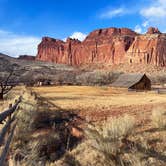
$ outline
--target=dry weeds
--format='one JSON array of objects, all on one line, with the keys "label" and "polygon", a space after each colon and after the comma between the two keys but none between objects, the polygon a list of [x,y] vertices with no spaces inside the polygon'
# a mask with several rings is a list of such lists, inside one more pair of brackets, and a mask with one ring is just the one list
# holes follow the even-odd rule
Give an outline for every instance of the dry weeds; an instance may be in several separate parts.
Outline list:
[{"label": "dry weeds", "polygon": [[154,127],[159,128],[166,128],[166,109],[162,107],[160,107],[156,108],[155,110],[153,110],[152,115],[151,119],[152,117],[152,122],[154,126]]},{"label": "dry weeds", "polygon": [[101,128],[96,128],[92,127],[85,130],[87,136],[91,141],[90,147],[91,146],[98,151],[104,155],[105,159],[105,163],[107,163],[107,165],[119,165],[123,166],[125,164],[124,163],[121,156],[124,154],[124,150],[122,145],[122,141],[123,139],[127,139],[130,134],[132,133],[135,126],[135,122],[134,118],[127,115],[126,116],[115,119],[109,119],[108,121],[104,122]]}]

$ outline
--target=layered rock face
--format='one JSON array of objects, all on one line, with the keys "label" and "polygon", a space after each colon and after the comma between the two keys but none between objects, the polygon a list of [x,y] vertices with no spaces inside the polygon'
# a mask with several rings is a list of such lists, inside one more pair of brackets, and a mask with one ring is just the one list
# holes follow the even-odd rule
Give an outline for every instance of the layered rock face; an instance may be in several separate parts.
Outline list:
[{"label": "layered rock face", "polygon": [[166,66],[166,35],[160,33],[158,29],[154,28],[149,28],[147,33],[145,35],[141,35],[129,29],[125,28],[109,28],[103,29],[96,30],[90,33],[82,43],[79,40],[68,38],[66,42],[48,37],[44,37],[38,47],[38,53],[36,58],[37,60],[46,61],[57,63],[62,63],[72,65],[76,65],[96,63],[114,64],[129,63],[145,63]]},{"label": "layered rock face", "polygon": [[166,66],[166,34],[162,34],[158,29],[154,28],[149,28],[147,33],[144,35],[142,35],[136,36],[134,41],[131,45],[126,54],[126,58],[128,63],[136,63],[147,64],[151,64],[155,66]]}]

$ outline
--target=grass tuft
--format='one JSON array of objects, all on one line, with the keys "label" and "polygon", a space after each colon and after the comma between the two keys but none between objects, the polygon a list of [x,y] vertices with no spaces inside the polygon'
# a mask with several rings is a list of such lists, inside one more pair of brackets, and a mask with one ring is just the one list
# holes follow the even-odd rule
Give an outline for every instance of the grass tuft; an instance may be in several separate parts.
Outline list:
[{"label": "grass tuft", "polygon": [[153,110],[151,120],[152,120],[152,124],[157,128],[162,128],[160,129],[165,128],[166,128],[166,110],[164,108],[160,107],[156,108],[158,109]]},{"label": "grass tuft", "polygon": [[103,123],[105,124],[100,128],[90,127],[85,131],[85,132],[87,136],[91,141],[91,146],[98,151],[104,155],[106,160],[106,163],[108,163],[108,165],[118,165],[116,164],[123,166],[124,164],[123,160],[122,160],[121,156],[124,152],[123,151],[122,139],[124,139],[128,137],[132,132],[135,126],[135,122],[134,118],[126,115],[126,116],[115,119],[111,119]]}]

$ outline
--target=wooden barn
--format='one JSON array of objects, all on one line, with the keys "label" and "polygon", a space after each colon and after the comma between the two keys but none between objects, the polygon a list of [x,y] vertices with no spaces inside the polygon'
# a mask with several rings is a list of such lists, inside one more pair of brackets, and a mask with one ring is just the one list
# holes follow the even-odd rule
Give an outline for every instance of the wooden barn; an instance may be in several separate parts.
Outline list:
[{"label": "wooden barn", "polygon": [[133,89],[138,90],[151,90],[151,81],[147,76],[146,74],[133,74],[129,73],[131,74],[124,74],[120,75],[118,79],[112,84],[110,85],[113,87],[128,88],[130,91],[130,89],[133,90],[131,89],[135,90]]}]

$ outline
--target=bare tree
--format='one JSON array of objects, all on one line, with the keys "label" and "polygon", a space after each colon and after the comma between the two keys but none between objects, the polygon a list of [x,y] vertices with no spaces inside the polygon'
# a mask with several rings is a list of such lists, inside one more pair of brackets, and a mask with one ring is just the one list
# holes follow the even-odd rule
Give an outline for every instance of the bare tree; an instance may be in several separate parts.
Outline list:
[{"label": "bare tree", "polygon": [[11,70],[7,73],[5,72],[6,73],[1,73],[0,80],[0,100],[3,100],[4,99],[4,95],[5,95],[10,91],[11,91],[14,86],[16,86],[16,82],[14,82],[15,76],[14,70],[13,69]]},{"label": "bare tree", "polygon": [[2,76],[1,75],[0,82],[0,100],[3,100],[4,99],[4,95],[8,93],[10,91],[11,91],[14,86],[15,85],[12,85],[11,81],[10,83],[11,78],[13,75],[13,71],[9,72],[11,73],[5,74]]}]

